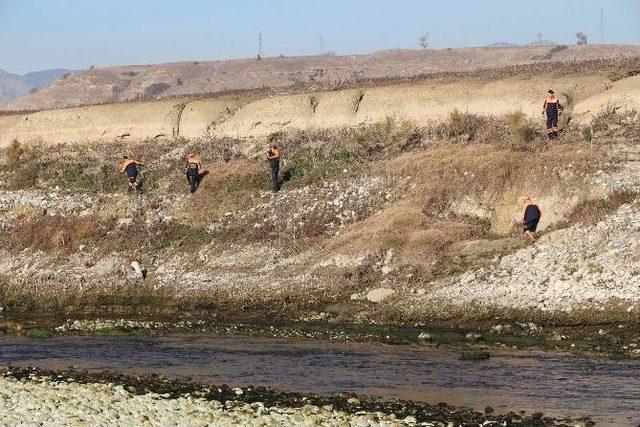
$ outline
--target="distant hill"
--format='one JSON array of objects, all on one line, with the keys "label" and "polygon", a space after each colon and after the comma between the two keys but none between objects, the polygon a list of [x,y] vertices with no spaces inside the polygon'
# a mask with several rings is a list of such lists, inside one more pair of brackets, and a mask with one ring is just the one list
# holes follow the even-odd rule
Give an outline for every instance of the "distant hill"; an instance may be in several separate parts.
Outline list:
[{"label": "distant hill", "polygon": [[58,69],[53,69],[31,72],[21,75],[10,73],[0,69],[0,102],[12,100],[25,95],[35,88],[38,89],[49,85],[56,80],[65,76],[69,76],[78,72],[78,70]]},{"label": "distant hill", "polygon": [[49,69],[40,71],[30,72],[23,75],[24,79],[33,86],[38,88],[42,87],[47,86],[56,80],[60,78],[65,76],[69,76],[78,72],[78,70],[60,69]]},{"label": "distant hill", "polygon": [[387,50],[364,55],[276,57],[257,59],[252,58],[210,61],[189,61],[151,65],[99,66],[58,80],[34,93],[0,104],[1,110],[37,110],[137,100],[146,100],[265,88],[275,89],[296,88],[310,91],[327,90],[369,79],[405,77],[438,72],[467,71],[544,61],[566,61],[587,60],[627,56],[640,56],[640,48],[629,45],[547,46],[515,46],[414,50]]},{"label": "distant hill", "polygon": [[23,76],[6,72],[6,71],[0,69],[0,101],[4,101],[14,99],[25,95],[34,86],[25,80]]},{"label": "distant hill", "polygon": [[541,46],[558,45],[558,43],[554,41],[550,40],[536,40],[525,44],[528,46]]},{"label": "distant hill", "polygon": [[520,46],[519,44],[507,42],[498,42],[494,43],[486,45],[486,47],[516,47]]}]

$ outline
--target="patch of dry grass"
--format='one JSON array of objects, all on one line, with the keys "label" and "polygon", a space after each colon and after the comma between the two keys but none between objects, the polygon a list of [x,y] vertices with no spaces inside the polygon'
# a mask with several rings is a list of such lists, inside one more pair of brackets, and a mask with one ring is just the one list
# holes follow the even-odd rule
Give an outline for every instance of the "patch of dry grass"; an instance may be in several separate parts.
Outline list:
[{"label": "patch of dry grass", "polygon": [[[597,149],[577,148],[575,143],[557,144],[547,148],[533,148],[533,152],[525,151],[499,144],[438,144],[426,149],[405,153],[374,165],[372,173],[391,173],[411,177],[416,186],[407,192],[403,200],[353,226],[332,240],[329,246],[330,250],[354,252],[395,248],[405,260],[429,266],[434,275],[448,247],[458,242],[472,239],[492,237],[492,225],[501,214],[497,206],[506,202],[512,203],[514,211],[521,208],[518,198],[521,194],[545,194],[558,185],[580,188],[580,179],[576,175],[575,182],[565,182],[557,176],[569,163],[579,172],[589,173],[601,168],[606,157],[605,152]],[[452,209],[452,203],[457,202],[469,197],[472,202],[494,209],[491,219],[461,214]]]},{"label": "patch of dry grass", "polygon": [[633,202],[638,196],[638,192],[626,191],[617,191],[605,197],[585,200],[577,204],[567,216],[559,223],[554,225],[553,229],[559,229],[568,227],[577,224],[594,224],[602,220],[608,215],[614,213],[621,205]]}]

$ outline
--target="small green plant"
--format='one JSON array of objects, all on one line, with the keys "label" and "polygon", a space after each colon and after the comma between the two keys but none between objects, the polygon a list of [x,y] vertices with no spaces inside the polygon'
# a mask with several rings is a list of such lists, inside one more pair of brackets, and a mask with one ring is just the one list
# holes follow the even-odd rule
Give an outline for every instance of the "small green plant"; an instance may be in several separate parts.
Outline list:
[{"label": "small green plant", "polygon": [[589,143],[591,143],[593,139],[593,133],[591,128],[587,127],[588,128],[583,128],[581,132],[583,141]]},{"label": "small green plant", "polygon": [[511,136],[512,135],[520,141],[527,142],[531,142],[541,134],[536,123],[525,115],[520,109],[507,114],[505,116]]},{"label": "small green plant", "polygon": [[512,129],[516,129],[520,127],[525,120],[526,118],[525,114],[520,110],[517,110],[506,114],[506,118],[509,125]]},{"label": "small green plant", "polygon": [[448,134],[450,137],[454,137],[466,135],[468,140],[473,140],[478,132],[486,122],[486,119],[478,115],[467,113],[461,113],[458,109],[454,109],[449,115],[448,126]]},{"label": "small green plant", "polygon": [[32,328],[34,329],[29,329],[26,333],[27,338],[38,339],[48,339],[52,337],[52,333],[48,330],[43,328]]},{"label": "small green plant", "polygon": [[459,358],[461,360],[488,360],[490,357],[490,353],[486,351],[477,349],[472,349],[466,350],[461,351]]}]

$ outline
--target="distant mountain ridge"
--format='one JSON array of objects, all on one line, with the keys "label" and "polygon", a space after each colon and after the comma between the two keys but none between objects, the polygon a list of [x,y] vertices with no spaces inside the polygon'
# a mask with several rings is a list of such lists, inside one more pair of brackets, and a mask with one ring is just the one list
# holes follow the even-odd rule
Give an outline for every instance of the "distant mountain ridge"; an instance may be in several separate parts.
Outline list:
[{"label": "distant mountain ridge", "polygon": [[52,69],[30,72],[23,75],[10,73],[0,69],[0,102],[16,99],[28,93],[35,88],[41,88],[49,85],[60,78],[74,74],[79,72],[79,70],[59,69]]}]

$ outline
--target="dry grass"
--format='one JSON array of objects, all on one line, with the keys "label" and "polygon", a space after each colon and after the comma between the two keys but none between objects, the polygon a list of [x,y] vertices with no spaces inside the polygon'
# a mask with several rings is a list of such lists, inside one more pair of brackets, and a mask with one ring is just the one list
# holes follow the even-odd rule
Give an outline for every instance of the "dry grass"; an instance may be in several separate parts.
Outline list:
[{"label": "dry grass", "polygon": [[147,250],[154,252],[170,246],[173,250],[191,250],[193,246],[209,243],[212,239],[204,229],[175,222],[169,222],[146,224],[143,215],[132,218],[132,222],[118,225],[116,216],[103,217],[97,214],[82,216],[75,215],[61,216],[24,216],[3,232],[0,239],[3,249],[16,253],[28,248],[47,252],[68,254],[77,251],[80,245],[99,249],[99,253],[108,253],[114,251],[121,251],[130,255]]},{"label": "dry grass", "polygon": [[3,232],[1,240],[3,248],[11,251],[18,252],[26,248],[30,248],[49,252],[58,251],[66,253],[76,250],[79,245],[85,243],[96,243],[106,236],[108,231],[114,227],[115,219],[105,220],[95,215],[89,215],[84,217],[72,216],[63,217],[58,216],[23,217],[10,228]]},{"label": "dry grass", "polygon": [[[465,240],[492,237],[493,223],[499,219],[495,211],[492,218],[485,219],[458,213],[451,208],[453,203],[469,197],[478,203],[491,207],[509,201],[515,210],[520,209],[518,197],[522,194],[544,194],[560,184],[557,173],[570,163],[579,171],[588,173],[602,167],[605,154],[600,150],[576,149],[576,144],[556,144],[546,149],[532,148],[533,152],[527,152],[501,144],[439,144],[427,149],[407,153],[376,164],[373,169],[374,173],[392,173],[404,176],[410,175],[417,185],[405,195],[404,199],[354,226],[330,242],[330,250],[354,252],[395,248],[405,260],[429,266],[434,274],[446,251],[451,245]],[[566,182],[561,185],[580,188],[580,181],[573,184]]]},{"label": "dry grass", "polygon": [[570,213],[566,216],[564,220],[559,223],[554,225],[554,229],[559,229],[568,227],[577,224],[593,224],[602,220],[608,215],[615,212],[621,205],[633,202],[638,196],[638,192],[626,191],[617,191],[605,197],[594,199],[586,200],[576,205]]}]

